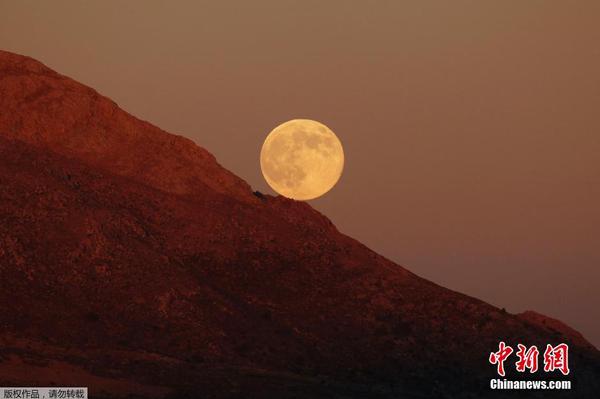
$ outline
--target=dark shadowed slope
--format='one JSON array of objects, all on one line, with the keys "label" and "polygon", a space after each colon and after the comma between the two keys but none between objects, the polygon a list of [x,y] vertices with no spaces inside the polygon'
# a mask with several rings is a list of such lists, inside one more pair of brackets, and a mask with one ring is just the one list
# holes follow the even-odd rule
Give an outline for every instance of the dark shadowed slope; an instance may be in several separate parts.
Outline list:
[{"label": "dark shadowed slope", "polygon": [[543,328],[549,332],[558,335],[568,336],[571,341],[572,342],[583,348],[587,348],[593,351],[596,349],[585,339],[582,334],[560,321],[546,316],[533,311],[526,311],[517,315],[517,316],[524,320]]},{"label": "dark shadowed slope", "polygon": [[0,385],[89,385],[94,396],[269,397],[480,397],[489,395],[488,383],[496,373],[486,360],[501,339],[508,343],[555,344],[565,341],[571,344],[572,397],[591,398],[597,393],[600,362],[599,352],[566,328],[549,328],[419,278],[344,235],[309,205],[280,198],[253,196],[247,184],[218,165],[211,155],[188,140],[162,131],[123,112],[115,104],[90,89],[57,74],[30,58],[0,52],[0,282]]}]

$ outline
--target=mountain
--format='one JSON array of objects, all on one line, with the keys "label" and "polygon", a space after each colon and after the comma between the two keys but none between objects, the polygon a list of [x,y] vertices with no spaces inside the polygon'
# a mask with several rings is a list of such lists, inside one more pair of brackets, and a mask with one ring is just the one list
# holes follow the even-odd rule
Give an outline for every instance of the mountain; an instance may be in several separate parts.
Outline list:
[{"label": "mountain", "polygon": [[178,194],[194,196],[201,195],[207,189],[248,200],[251,194],[248,184],[219,165],[212,154],[185,138],[167,133],[148,123],[137,119],[123,111],[112,101],[93,90],[47,68],[35,60],[6,52],[0,52],[0,65],[1,71],[0,124],[3,136],[18,139],[69,156],[82,159],[95,167],[99,167],[119,176],[126,176],[162,190]]},{"label": "mountain", "polygon": [[[600,388],[600,353],[573,330],[561,324],[544,325],[540,318],[513,314],[424,280],[339,232],[329,220],[305,203],[253,193],[249,185],[219,165],[211,154],[189,140],[165,132],[124,112],[111,100],[29,58],[0,51],[0,371],[0,386],[90,386],[90,397],[293,398],[502,397],[489,390],[489,380],[498,377],[488,358],[502,340],[509,344],[570,344],[572,390],[556,397],[593,398]],[[560,375],[538,372],[533,379],[560,379]],[[521,379],[507,363],[507,378]],[[534,391],[520,391],[519,396],[537,397]]]},{"label": "mountain", "polygon": [[583,335],[559,320],[551,318],[530,310],[516,315],[520,318],[547,330],[551,333],[561,336],[568,336],[571,342],[575,343],[582,348],[587,348],[593,352],[595,348],[583,336]]}]

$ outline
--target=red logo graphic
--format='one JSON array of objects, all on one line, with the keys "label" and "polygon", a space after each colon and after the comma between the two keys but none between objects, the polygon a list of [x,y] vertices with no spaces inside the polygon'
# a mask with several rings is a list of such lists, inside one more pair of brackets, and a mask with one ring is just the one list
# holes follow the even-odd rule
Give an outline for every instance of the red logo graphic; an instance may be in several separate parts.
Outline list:
[{"label": "red logo graphic", "polygon": [[510,346],[506,346],[502,340],[499,345],[499,352],[493,352],[490,354],[489,361],[492,364],[497,364],[497,371],[500,376],[505,376],[504,366],[504,362],[513,351],[513,350]]},{"label": "red logo graphic", "polygon": [[[570,372],[568,361],[568,345],[564,343],[554,346],[548,344],[544,353],[544,372],[551,372],[556,370],[560,371],[563,375],[568,375]],[[516,353],[518,359],[515,364],[517,372],[524,372],[528,369],[530,373],[535,373],[538,369],[538,359],[540,353],[536,345],[528,347],[519,343],[517,346],[518,350]],[[512,347],[505,344],[505,342],[501,341],[497,352],[491,352],[489,358],[490,364],[497,365],[497,373],[501,376],[505,376],[505,370],[504,363],[514,351]]]},{"label": "red logo graphic", "polygon": [[568,375],[570,372],[568,362],[568,345],[563,343],[553,347],[548,344],[544,353],[544,371],[549,372],[553,371],[557,369],[564,375]]},{"label": "red logo graphic", "polygon": [[521,372],[525,372],[526,369],[529,369],[530,373],[535,373],[538,369],[538,358],[539,352],[538,347],[534,345],[527,349],[527,347],[521,344],[518,344],[518,350],[516,354],[519,359],[516,363],[516,367],[517,371]]}]

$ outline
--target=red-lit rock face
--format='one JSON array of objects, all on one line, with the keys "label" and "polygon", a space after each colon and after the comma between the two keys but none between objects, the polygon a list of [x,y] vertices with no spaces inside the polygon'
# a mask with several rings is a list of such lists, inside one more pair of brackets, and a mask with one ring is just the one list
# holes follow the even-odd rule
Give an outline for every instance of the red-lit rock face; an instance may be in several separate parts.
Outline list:
[{"label": "red-lit rock face", "polygon": [[598,389],[599,353],[580,336],[567,328],[542,326],[537,318],[514,316],[480,301],[449,290],[422,279],[338,232],[329,220],[304,203],[253,194],[246,183],[218,165],[213,156],[187,139],[169,134],[125,113],[109,100],[27,58],[0,51],[0,379],[0,385],[89,385],[97,395],[199,397],[399,397],[473,394],[483,398],[496,371],[486,360],[501,339],[513,345],[569,342],[577,397],[592,397]]},{"label": "red-lit rock face", "polygon": [[242,180],[220,166],[212,154],[185,138],[167,133],[124,112],[112,101],[93,90],[55,72],[32,59],[0,51],[0,128],[3,136],[14,138],[51,149],[58,153],[75,157],[119,175],[130,177],[165,191],[180,194],[203,195],[205,186],[212,190],[249,201],[253,200],[249,186]]}]

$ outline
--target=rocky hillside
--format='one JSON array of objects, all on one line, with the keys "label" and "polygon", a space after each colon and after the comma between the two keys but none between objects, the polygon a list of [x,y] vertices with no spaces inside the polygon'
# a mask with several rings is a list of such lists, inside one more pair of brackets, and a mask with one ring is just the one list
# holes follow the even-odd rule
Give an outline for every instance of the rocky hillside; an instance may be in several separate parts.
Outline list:
[{"label": "rocky hillside", "polygon": [[195,195],[202,194],[206,188],[250,201],[249,185],[219,165],[212,154],[185,138],[167,133],[152,125],[127,114],[112,101],[93,90],[53,71],[33,59],[6,52],[0,51],[0,128],[3,136],[18,139],[66,155],[82,159],[89,163],[118,175],[130,177],[162,190],[174,193]]}]

